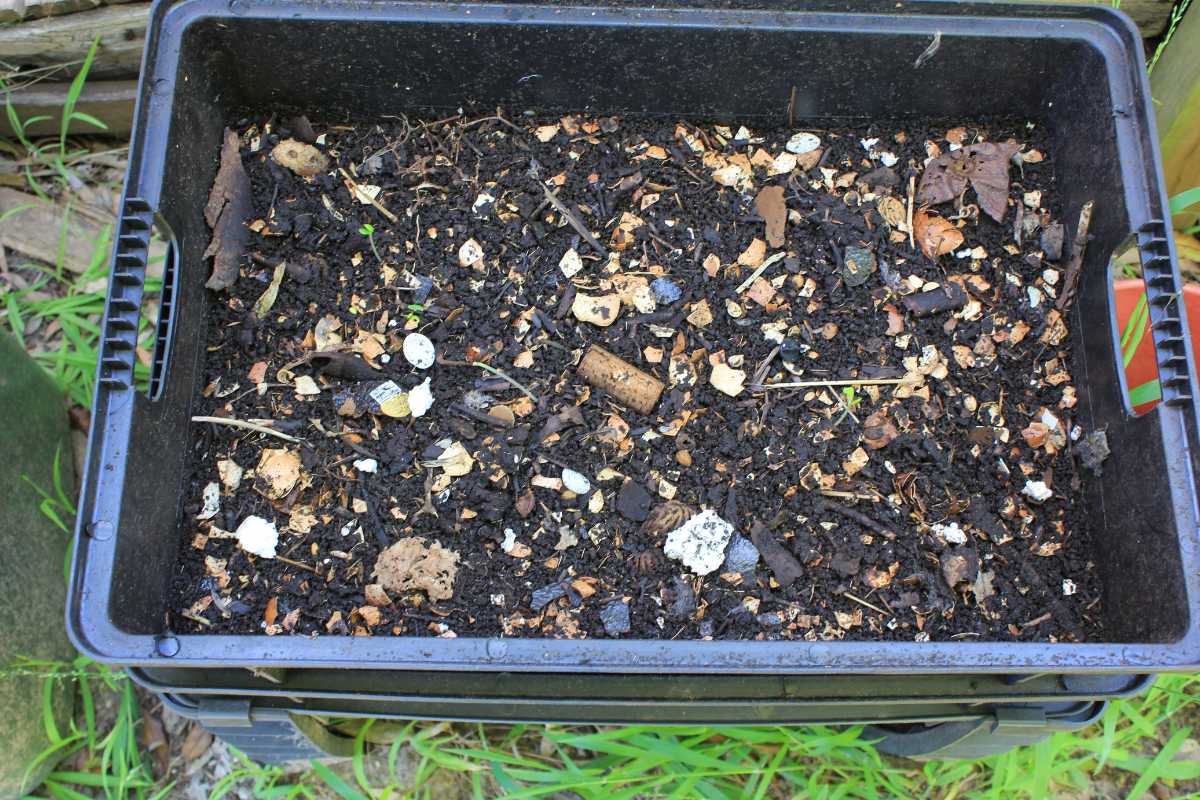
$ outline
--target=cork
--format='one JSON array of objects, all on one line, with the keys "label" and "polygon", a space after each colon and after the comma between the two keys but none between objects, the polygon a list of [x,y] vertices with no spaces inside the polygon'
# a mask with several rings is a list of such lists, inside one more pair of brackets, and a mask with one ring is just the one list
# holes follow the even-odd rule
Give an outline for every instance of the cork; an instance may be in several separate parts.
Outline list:
[{"label": "cork", "polygon": [[665,387],[662,382],[650,374],[634,366],[600,346],[592,345],[584,355],[577,369],[578,375],[591,386],[602,389],[618,402],[643,414],[652,413]]}]

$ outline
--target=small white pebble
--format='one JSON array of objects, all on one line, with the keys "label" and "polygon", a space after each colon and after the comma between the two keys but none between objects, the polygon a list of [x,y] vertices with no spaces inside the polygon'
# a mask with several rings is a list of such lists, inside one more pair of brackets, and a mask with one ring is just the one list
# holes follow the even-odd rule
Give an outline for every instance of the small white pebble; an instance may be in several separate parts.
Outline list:
[{"label": "small white pebble", "polygon": [[501,593],[497,593],[490,596],[491,603],[496,606],[501,607],[505,606],[505,596]]},{"label": "small white pebble", "polygon": [[1070,579],[1064,579],[1062,583],[1063,596],[1071,596],[1077,593],[1077,585]]},{"label": "small white pebble", "polygon": [[359,471],[365,473],[376,473],[378,470],[378,460],[371,458],[359,459],[353,462],[353,466]]},{"label": "small white pebble", "polygon": [[391,359],[390,354],[385,353],[380,355],[380,361],[385,364],[390,363]]},{"label": "small white pebble", "polygon": [[1042,502],[1052,497],[1052,492],[1043,481],[1037,481],[1027,480],[1021,492],[1037,502]]},{"label": "small white pebble", "polygon": [[891,167],[898,163],[898,158],[895,154],[888,151],[886,151],[879,154],[879,161],[886,167]]},{"label": "small white pebble", "polygon": [[1030,308],[1037,308],[1040,304],[1042,300],[1042,293],[1037,287],[1029,286],[1027,290]]},{"label": "small white pebble", "polygon": [[866,152],[870,152],[875,145],[880,141],[877,137],[875,138],[870,138],[860,139],[860,144]]},{"label": "small white pebble", "polygon": [[504,532],[504,538],[501,544],[502,550],[507,553],[511,552],[516,543],[516,532],[511,528],[506,528]]}]

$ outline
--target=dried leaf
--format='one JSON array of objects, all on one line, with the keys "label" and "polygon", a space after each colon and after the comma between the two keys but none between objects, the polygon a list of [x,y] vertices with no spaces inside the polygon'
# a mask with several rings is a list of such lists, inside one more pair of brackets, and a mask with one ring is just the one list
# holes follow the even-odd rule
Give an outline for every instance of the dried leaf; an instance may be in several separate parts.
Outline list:
[{"label": "dried leaf", "polygon": [[427,546],[424,537],[406,537],[399,540],[380,553],[373,572],[383,589],[401,592],[416,590],[425,591],[431,600],[445,600],[453,597],[453,585],[457,574],[459,553],[444,548],[436,542]]},{"label": "dried leaf", "polygon": [[260,319],[264,318],[275,304],[280,286],[285,272],[285,264],[281,261],[275,268],[270,284],[255,303],[253,308],[254,312]]},{"label": "dried leaf", "polygon": [[267,625],[272,625],[276,622],[278,611],[278,595],[272,595],[268,601],[264,613],[264,620]]},{"label": "dried leaf", "polygon": [[207,753],[214,740],[214,735],[198,723],[192,722],[189,726],[188,732],[182,744],[180,754],[185,762],[190,763],[199,759]]},{"label": "dried leaf", "polygon": [[843,469],[848,476],[853,476],[863,469],[869,462],[869,456],[862,447],[857,447],[842,464]]},{"label": "dried leaf", "polygon": [[236,282],[239,272],[239,262],[244,251],[248,231],[246,224],[253,212],[251,186],[240,157],[238,136],[233,130],[225,129],[219,169],[205,207],[205,219],[212,232],[212,236],[202,258],[213,258],[212,273],[205,286],[215,291],[227,289]]},{"label": "dried leaf", "polygon": [[967,146],[941,155],[929,163],[922,177],[917,195],[918,202],[925,204],[937,204],[953,200],[965,190],[969,182],[975,191],[980,207],[997,222],[1002,222],[1006,210],[1009,185],[1009,161],[1019,149],[1017,144],[984,142]]},{"label": "dried leaf", "polygon": [[765,223],[765,234],[768,245],[773,248],[782,248],[785,243],[785,230],[787,218],[787,208],[784,195],[784,188],[780,186],[767,186],[760,191],[755,200],[755,210]]},{"label": "dried leaf", "polygon": [[952,251],[963,243],[964,237],[960,230],[951,222],[941,217],[928,214],[923,208],[915,214],[913,222],[914,235],[923,254],[931,260]]},{"label": "dried leaf", "polygon": [[895,426],[883,411],[876,411],[865,419],[863,429],[863,441],[870,449],[880,449],[885,447],[900,434]]}]

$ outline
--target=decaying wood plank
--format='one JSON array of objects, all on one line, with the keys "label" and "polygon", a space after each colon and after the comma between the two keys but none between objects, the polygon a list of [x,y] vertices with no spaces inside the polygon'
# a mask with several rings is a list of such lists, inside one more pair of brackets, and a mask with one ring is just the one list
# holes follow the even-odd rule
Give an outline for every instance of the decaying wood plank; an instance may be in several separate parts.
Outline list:
[{"label": "decaying wood plank", "polygon": [[[105,226],[92,215],[69,212],[65,206],[43,200],[34,195],[8,188],[0,188],[0,245],[30,259],[50,265],[58,264],[61,244],[63,268],[74,273],[83,273],[91,263],[97,245],[105,235]],[[13,266],[16,259],[9,258],[9,267]]]},{"label": "decaying wood plank", "polygon": [[[131,131],[137,91],[137,81],[90,81],[86,83],[76,105],[77,110],[93,116],[106,124],[105,134],[125,138]],[[25,127],[25,132],[31,136],[54,135],[59,134],[60,116],[70,85],[65,82],[39,82],[24,89],[10,92],[9,99],[21,120],[43,115],[50,118]],[[73,133],[101,133],[100,129],[89,123],[74,121],[69,129]],[[13,136],[7,115],[0,115],[0,135]]]},{"label": "decaying wood plank", "polygon": [[107,6],[64,16],[49,17],[0,28],[0,60],[17,66],[41,66],[82,60],[95,36],[100,36],[100,45],[90,72],[93,77],[129,77],[138,74],[143,49],[150,4],[141,2],[115,6]]},{"label": "decaying wood plank", "polygon": [[92,9],[102,6],[129,2],[129,0],[8,0],[0,6],[0,24],[5,24],[36,19],[51,16],[58,16]]}]

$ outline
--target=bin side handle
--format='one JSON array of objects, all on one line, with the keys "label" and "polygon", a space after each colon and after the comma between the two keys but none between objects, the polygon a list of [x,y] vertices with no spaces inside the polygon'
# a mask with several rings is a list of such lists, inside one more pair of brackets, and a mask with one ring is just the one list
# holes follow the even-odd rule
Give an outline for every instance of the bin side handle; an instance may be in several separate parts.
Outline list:
[{"label": "bin side handle", "polygon": [[1183,305],[1182,292],[1173,258],[1171,234],[1163,220],[1155,219],[1145,223],[1138,229],[1137,238],[1159,376],[1163,404],[1191,408],[1193,404],[1192,365],[1186,318]]}]

